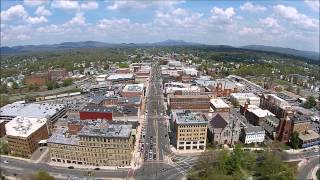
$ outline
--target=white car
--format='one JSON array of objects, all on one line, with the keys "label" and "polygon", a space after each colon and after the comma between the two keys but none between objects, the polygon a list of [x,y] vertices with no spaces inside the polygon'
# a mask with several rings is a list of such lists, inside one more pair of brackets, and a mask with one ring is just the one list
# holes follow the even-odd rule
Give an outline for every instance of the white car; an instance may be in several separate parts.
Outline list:
[{"label": "white car", "polygon": [[10,163],[6,160],[4,160],[3,163],[8,164],[6,163]]}]

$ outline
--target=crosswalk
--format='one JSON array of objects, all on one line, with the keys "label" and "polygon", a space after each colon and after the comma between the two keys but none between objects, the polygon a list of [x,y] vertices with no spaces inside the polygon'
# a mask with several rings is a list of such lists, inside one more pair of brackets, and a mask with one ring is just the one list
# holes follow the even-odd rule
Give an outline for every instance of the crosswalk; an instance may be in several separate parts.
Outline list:
[{"label": "crosswalk", "polygon": [[197,156],[181,156],[171,155],[171,159],[174,163],[174,165],[173,165],[180,173],[184,174],[184,175],[188,173],[194,165],[196,165],[198,158]]}]

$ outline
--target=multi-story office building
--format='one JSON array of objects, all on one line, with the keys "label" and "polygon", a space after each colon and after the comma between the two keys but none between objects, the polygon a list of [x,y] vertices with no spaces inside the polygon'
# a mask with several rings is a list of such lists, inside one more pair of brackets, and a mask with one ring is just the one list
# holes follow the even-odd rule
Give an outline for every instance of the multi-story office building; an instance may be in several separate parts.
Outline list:
[{"label": "multi-story office building", "polygon": [[210,100],[210,105],[213,111],[218,112],[230,112],[230,106],[221,99],[217,99],[215,98]]},{"label": "multi-story office building", "polygon": [[173,111],[172,114],[173,129],[174,129],[176,140],[176,146],[177,150],[205,150],[206,148],[207,129],[207,125],[208,123],[206,118],[204,114],[198,113],[194,113],[183,111]]},{"label": "multi-story office building", "polygon": [[53,129],[53,124],[61,117],[63,117],[66,113],[66,109],[64,105],[62,104],[39,103],[31,103],[27,104],[23,103],[14,103],[6,105],[0,108],[0,120],[5,120],[3,121],[7,122],[11,121],[14,118],[18,116],[32,118],[37,118],[39,119],[46,118],[48,122],[47,122],[49,129]]},{"label": "multi-story office building", "polygon": [[286,118],[286,116],[292,117],[294,113],[294,110],[292,109],[292,105],[291,107],[288,102],[274,94],[263,94],[260,99],[260,107],[263,109],[267,109],[273,113],[277,118],[282,119]]},{"label": "multi-story office building", "polygon": [[209,112],[210,108],[210,97],[207,95],[169,95],[168,98],[168,105],[170,106],[171,110],[189,110],[195,112]]},{"label": "multi-story office building", "polygon": [[47,119],[45,118],[29,118],[18,116],[13,119],[5,125],[7,137],[9,148],[11,153],[18,154],[26,157],[30,157],[32,154],[39,146],[38,144],[40,140],[43,140],[48,138],[48,134]]},{"label": "multi-story office building", "polygon": [[71,135],[67,129],[60,129],[48,139],[48,144],[50,151],[51,161],[55,162],[71,164],[77,164],[97,166],[126,166],[130,165],[134,143],[132,133],[132,125],[110,124],[105,121],[95,121],[78,129],[79,131],[75,129]]},{"label": "multi-story office building", "polygon": [[142,96],[144,95],[144,84],[127,84],[122,91],[121,94],[123,97],[127,97]]},{"label": "multi-story office building", "polygon": [[260,98],[254,94],[252,93],[231,93],[230,97],[230,101],[234,104],[232,105],[238,106],[242,105],[243,106],[246,102],[252,105],[254,105],[259,106],[260,104]]}]

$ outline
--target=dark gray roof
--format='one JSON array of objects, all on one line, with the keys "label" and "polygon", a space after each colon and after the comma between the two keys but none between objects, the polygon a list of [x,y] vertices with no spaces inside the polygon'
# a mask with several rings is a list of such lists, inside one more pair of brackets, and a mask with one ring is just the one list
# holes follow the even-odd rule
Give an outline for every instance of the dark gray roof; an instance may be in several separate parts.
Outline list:
[{"label": "dark gray roof", "polygon": [[214,128],[225,128],[227,125],[228,123],[219,113],[213,117],[210,121],[210,123],[209,121],[211,127]]},{"label": "dark gray roof", "polygon": [[97,106],[86,106],[80,111],[85,112],[113,112],[115,108],[111,107]]},{"label": "dark gray roof", "polygon": [[275,123],[275,124],[279,124],[280,120],[274,116],[268,115],[270,116],[266,116],[265,118]]},{"label": "dark gray roof", "polygon": [[304,115],[297,113],[292,117],[291,118],[291,119],[295,124],[298,123],[310,122],[311,120],[310,116]]}]

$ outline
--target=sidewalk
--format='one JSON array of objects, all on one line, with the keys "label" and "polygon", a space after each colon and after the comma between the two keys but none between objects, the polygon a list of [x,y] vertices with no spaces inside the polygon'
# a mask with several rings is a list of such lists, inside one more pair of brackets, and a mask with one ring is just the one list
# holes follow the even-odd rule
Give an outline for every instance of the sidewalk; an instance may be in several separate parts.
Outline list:
[{"label": "sidewalk", "polygon": [[92,170],[96,168],[100,168],[102,170],[112,170],[127,169],[131,169],[131,166],[117,167],[119,166],[96,166],[84,165],[72,164],[53,162],[49,162],[48,165],[53,166],[60,167],[64,167],[68,168],[69,166],[73,166],[74,168],[81,169],[85,169]]},{"label": "sidewalk", "polygon": [[297,149],[283,150],[283,151],[288,153],[291,154],[296,154],[306,151],[314,149],[315,151],[317,149],[319,152],[320,146],[313,146],[311,147],[310,147],[302,149]]},{"label": "sidewalk", "polygon": [[35,163],[35,161],[32,161],[32,160],[20,157],[11,156],[7,155],[0,155],[0,157],[10,158],[13,159],[27,161],[28,162]]}]

